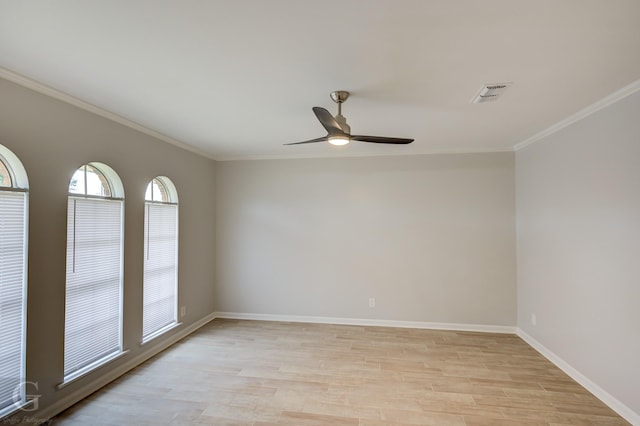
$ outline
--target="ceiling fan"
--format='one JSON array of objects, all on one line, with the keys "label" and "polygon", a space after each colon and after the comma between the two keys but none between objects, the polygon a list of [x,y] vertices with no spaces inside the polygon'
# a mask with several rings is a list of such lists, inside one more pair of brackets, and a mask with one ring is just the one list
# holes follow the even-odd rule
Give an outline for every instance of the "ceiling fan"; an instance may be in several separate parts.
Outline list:
[{"label": "ceiling fan", "polygon": [[319,121],[328,133],[326,136],[305,141],[285,144],[283,145],[294,145],[329,141],[328,142],[333,145],[347,145],[351,140],[363,142],[385,144],[408,144],[414,141],[413,139],[374,136],[356,135],[351,135],[350,126],[347,124],[346,119],[341,113],[341,106],[348,98],[350,94],[348,91],[335,91],[330,94],[332,100],[338,104],[338,113],[334,118],[325,108],[317,107],[313,107],[312,109]]}]

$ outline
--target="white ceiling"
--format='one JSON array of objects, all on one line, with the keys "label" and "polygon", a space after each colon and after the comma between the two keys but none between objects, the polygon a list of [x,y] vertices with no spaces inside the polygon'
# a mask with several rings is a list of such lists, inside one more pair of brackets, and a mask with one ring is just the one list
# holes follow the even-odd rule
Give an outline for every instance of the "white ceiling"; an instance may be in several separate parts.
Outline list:
[{"label": "white ceiling", "polygon": [[[200,0],[32,1],[0,0],[0,66],[152,129],[218,159],[501,151],[508,149],[640,78],[640,0]],[[326,135],[310,109],[314,105],[337,111],[328,93],[340,89],[353,92],[343,111],[355,134],[416,138],[412,145],[400,146],[353,143],[342,150],[325,143],[294,146],[281,145]],[[484,83],[511,82],[515,83],[498,102],[471,105],[470,101]]]}]

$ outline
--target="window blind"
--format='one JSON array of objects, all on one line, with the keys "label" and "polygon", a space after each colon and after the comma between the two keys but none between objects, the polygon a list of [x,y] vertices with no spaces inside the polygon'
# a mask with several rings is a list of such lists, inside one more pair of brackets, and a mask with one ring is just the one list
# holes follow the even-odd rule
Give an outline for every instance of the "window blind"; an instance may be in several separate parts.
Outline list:
[{"label": "window blind", "polygon": [[143,335],[143,341],[149,340],[170,326],[177,322],[177,253],[178,245],[177,236],[178,232],[177,212],[178,206],[171,204],[145,203],[144,254]]},{"label": "window blind", "polygon": [[93,368],[122,351],[121,336],[122,298],[122,201],[118,200],[69,197],[68,207],[66,281],[64,361],[64,371],[65,381]]},{"label": "window blind", "polygon": [[24,379],[25,317],[26,271],[26,228],[27,194],[23,192],[0,191],[0,349],[0,416],[14,410],[15,404],[24,403],[23,383]]}]

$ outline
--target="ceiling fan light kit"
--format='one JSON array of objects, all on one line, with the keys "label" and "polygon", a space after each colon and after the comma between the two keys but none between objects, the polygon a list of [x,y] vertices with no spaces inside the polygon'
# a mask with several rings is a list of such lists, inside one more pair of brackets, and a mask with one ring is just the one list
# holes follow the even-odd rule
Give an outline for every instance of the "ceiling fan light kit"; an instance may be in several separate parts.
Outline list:
[{"label": "ceiling fan light kit", "polygon": [[349,97],[350,93],[347,91],[335,91],[330,94],[331,99],[338,104],[338,113],[335,117],[330,114],[328,110],[320,107],[313,107],[312,110],[320,122],[327,132],[327,136],[300,142],[288,143],[283,145],[294,145],[321,142],[328,142],[333,145],[338,146],[342,146],[348,144],[351,140],[363,142],[385,144],[408,144],[414,141],[413,139],[374,136],[356,135],[351,135],[351,130],[344,117],[341,112],[341,106]]},{"label": "ceiling fan light kit", "polygon": [[335,146],[342,146],[348,144],[350,141],[350,139],[346,137],[339,136],[335,136],[333,137],[329,137],[327,138],[329,143]]}]

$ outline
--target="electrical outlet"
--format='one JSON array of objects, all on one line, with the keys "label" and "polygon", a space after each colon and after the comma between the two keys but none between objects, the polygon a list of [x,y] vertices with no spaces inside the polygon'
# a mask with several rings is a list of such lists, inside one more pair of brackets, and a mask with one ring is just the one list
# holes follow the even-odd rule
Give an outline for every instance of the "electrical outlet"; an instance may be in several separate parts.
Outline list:
[{"label": "electrical outlet", "polygon": [[531,324],[534,326],[538,325],[537,324],[537,318],[535,313],[532,313],[531,316]]},{"label": "electrical outlet", "polygon": [[183,317],[186,315],[186,306],[182,306],[180,309],[180,316]]},{"label": "electrical outlet", "polygon": [[369,307],[371,308],[375,308],[376,302],[375,298],[369,298]]}]

